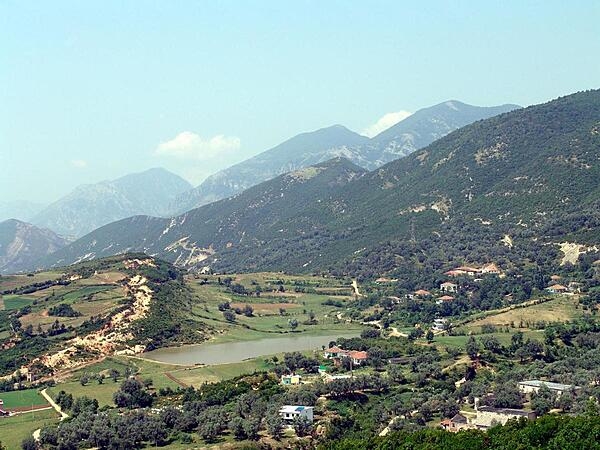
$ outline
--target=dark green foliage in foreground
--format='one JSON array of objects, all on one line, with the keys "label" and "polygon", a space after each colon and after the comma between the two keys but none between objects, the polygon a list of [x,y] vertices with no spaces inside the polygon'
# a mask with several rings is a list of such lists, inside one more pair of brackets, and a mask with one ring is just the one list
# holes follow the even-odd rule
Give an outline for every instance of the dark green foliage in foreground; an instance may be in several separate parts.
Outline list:
[{"label": "dark green foliage in foreground", "polygon": [[424,429],[413,432],[401,431],[382,438],[377,437],[362,439],[345,439],[324,443],[319,448],[323,450],[356,450],[368,448],[372,450],[389,450],[394,449],[417,450],[431,450],[435,449],[446,450],[507,450],[530,449],[575,450],[600,448],[600,417],[595,414],[586,414],[578,417],[547,415],[534,421],[511,421],[506,425],[492,428],[487,433],[479,430],[470,430],[457,433],[452,433],[439,429]]}]

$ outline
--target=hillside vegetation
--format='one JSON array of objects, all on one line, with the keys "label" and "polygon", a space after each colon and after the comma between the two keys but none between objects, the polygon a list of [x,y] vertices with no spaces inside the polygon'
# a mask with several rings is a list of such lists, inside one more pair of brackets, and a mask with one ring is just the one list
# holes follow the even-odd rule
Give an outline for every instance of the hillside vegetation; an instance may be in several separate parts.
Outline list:
[{"label": "hillside vegetation", "polygon": [[[401,270],[404,265],[413,265],[418,254],[447,262],[452,254],[466,260],[471,252],[482,257],[484,253],[467,248],[480,245],[492,252],[502,253],[517,263],[528,264],[537,254],[554,263],[560,261],[556,246],[564,241],[576,242],[583,250],[599,242],[600,217],[598,211],[600,164],[600,91],[587,91],[560,98],[545,104],[517,110],[474,123],[454,132],[425,148],[368,174],[341,158],[260,184],[232,198],[201,207],[171,220],[137,217],[107,225],[53,255],[46,264],[66,264],[85,258],[101,257],[113,252],[136,250],[158,255],[186,268],[210,268],[217,271],[284,270],[298,272],[332,271],[369,276]],[[397,255],[410,254],[407,259]]]}]

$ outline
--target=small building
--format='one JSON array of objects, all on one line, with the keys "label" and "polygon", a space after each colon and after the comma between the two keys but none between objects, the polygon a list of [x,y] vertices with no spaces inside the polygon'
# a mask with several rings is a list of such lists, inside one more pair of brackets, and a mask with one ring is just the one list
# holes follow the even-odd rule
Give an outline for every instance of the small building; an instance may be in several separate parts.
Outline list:
[{"label": "small building", "polygon": [[499,275],[502,273],[495,263],[491,263],[484,266],[479,271],[483,274],[492,274]]},{"label": "small building", "polygon": [[569,290],[565,286],[558,284],[554,284],[554,285],[547,287],[546,290],[547,291],[552,294],[560,294],[565,293]]},{"label": "small building", "polygon": [[290,374],[292,375],[282,375],[281,378],[281,384],[284,385],[297,385],[301,384],[302,377],[300,375],[294,374]]},{"label": "small building", "polygon": [[526,411],[522,409],[500,408],[496,408],[488,406],[482,406],[476,409],[477,415],[473,422],[476,427],[486,429],[498,424],[504,425],[511,419],[519,419],[523,417],[533,421],[536,417],[535,412]]},{"label": "small building", "polygon": [[461,266],[454,269],[453,270],[468,276],[474,276],[480,273],[480,269],[474,267],[466,266]]},{"label": "small building", "polygon": [[354,365],[360,365],[366,362],[368,358],[368,353],[365,351],[348,351],[347,353],[347,357],[351,358]]},{"label": "small building", "polygon": [[452,302],[454,299],[454,297],[448,295],[444,295],[444,296],[437,298],[439,299],[435,302],[438,304],[441,304],[449,302]]},{"label": "small building", "polygon": [[439,319],[434,319],[434,323],[432,327],[433,332],[434,331],[445,331],[447,328],[448,324],[448,320],[444,318],[437,318]]},{"label": "small building", "polygon": [[334,346],[329,348],[324,351],[324,357],[327,359],[332,359],[341,357],[342,355],[346,353],[346,351],[336,346]]},{"label": "small building", "polygon": [[426,297],[430,297],[431,295],[431,293],[429,291],[421,289],[418,290],[414,292],[414,296],[423,298]]},{"label": "small building", "polygon": [[447,431],[453,432],[457,432],[462,429],[466,429],[471,428],[466,417],[460,414],[456,414],[450,419],[445,419],[441,421],[440,426]]},{"label": "small building", "polygon": [[570,392],[581,389],[580,387],[568,384],[564,384],[539,380],[526,380],[518,383],[518,387],[523,393],[527,394],[534,393],[538,392],[541,387],[545,386],[558,396],[559,396],[566,392]]},{"label": "small building", "polygon": [[440,284],[440,290],[443,292],[449,292],[456,293],[458,290],[458,285],[455,283],[449,282],[445,282]]},{"label": "small building", "polygon": [[333,381],[340,380],[353,379],[354,377],[353,375],[349,374],[340,374],[334,375],[326,374],[324,378],[324,381],[328,383]]},{"label": "small building", "polygon": [[378,284],[384,284],[393,283],[398,281],[398,279],[393,279],[382,277],[379,278],[375,280],[377,281],[374,281]]},{"label": "small building", "polygon": [[0,399],[0,417],[9,416],[10,414],[10,412],[6,411],[4,408],[4,404],[2,399]]},{"label": "small building", "polygon": [[285,405],[279,410],[279,414],[282,418],[287,424],[291,424],[296,418],[306,418],[312,423],[314,419],[314,407],[310,406],[292,405]]},{"label": "small building", "polygon": [[341,360],[347,358],[351,359],[353,365],[360,365],[364,363],[368,358],[368,352],[364,351],[345,350],[336,346],[328,348],[324,352],[324,357],[328,359],[334,359],[334,364],[338,366],[341,365]]}]

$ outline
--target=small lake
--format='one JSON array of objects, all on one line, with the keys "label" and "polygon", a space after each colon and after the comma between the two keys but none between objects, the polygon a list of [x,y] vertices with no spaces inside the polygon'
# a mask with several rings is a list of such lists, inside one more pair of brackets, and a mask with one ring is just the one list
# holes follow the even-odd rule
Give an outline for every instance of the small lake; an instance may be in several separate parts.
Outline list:
[{"label": "small lake", "polygon": [[270,355],[283,352],[302,351],[314,349],[319,349],[340,337],[348,338],[357,336],[361,333],[358,331],[353,333],[339,333],[330,335],[314,336],[308,336],[299,334],[290,336],[260,339],[240,342],[230,342],[213,344],[209,343],[160,349],[145,353],[144,357],[157,361],[166,363],[188,365],[199,364],[214,365],[241,362],[247,359]]}]

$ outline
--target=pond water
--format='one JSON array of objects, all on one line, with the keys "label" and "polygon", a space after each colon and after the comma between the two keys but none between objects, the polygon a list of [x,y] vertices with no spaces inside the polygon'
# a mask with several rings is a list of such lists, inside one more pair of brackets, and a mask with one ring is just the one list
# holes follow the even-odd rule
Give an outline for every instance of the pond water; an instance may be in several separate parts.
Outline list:
[{"label": "pond water", "polygon": [[217,343],[218,344],[209,343],[160,349],[145,353],[144,357],[160,362],[185,365],[202,364],[208,365],[234,363],[253,358],[284,352],[301,351],[315,349],[319,349],[340,337],[348,338],[358,336],[359,332],[351,333],[340,333],[329,335],[316,336],[296,335],[239,342]]}]

